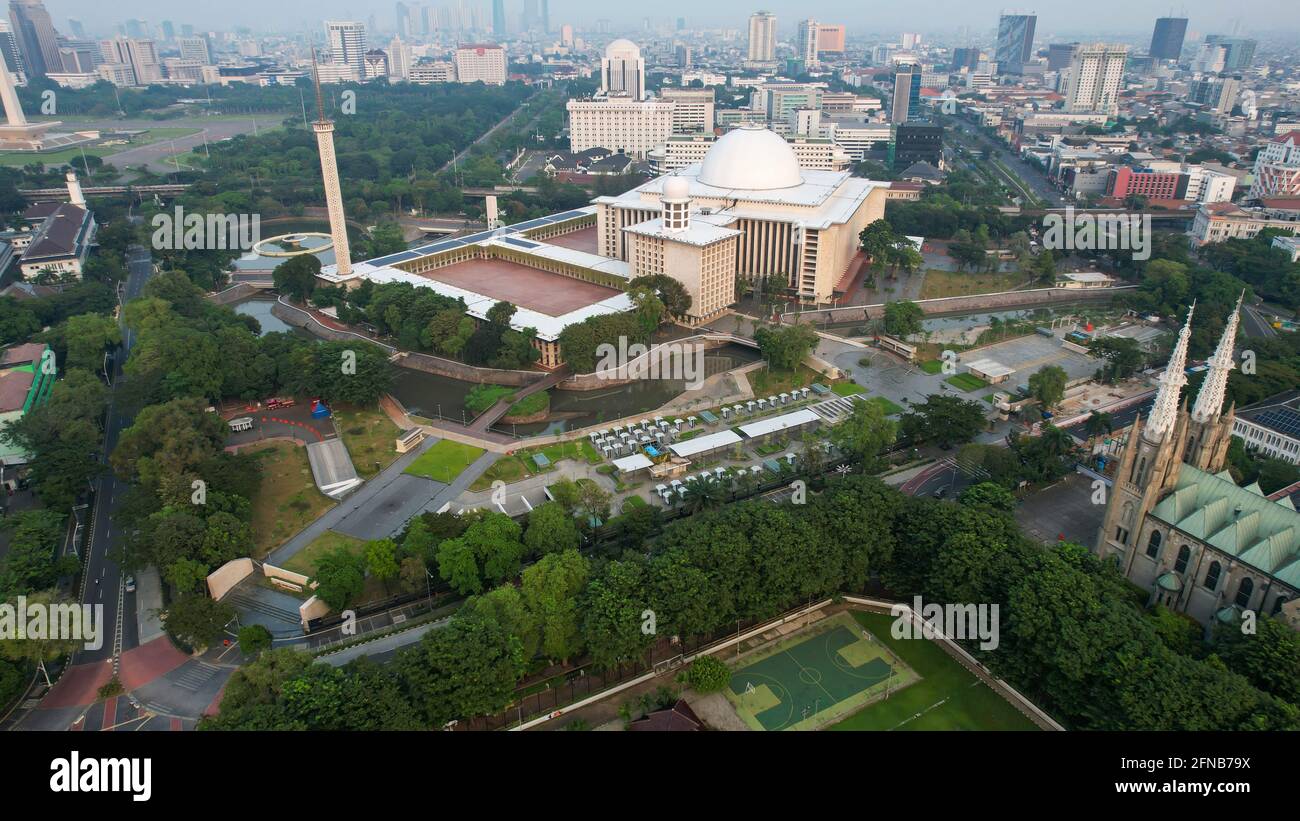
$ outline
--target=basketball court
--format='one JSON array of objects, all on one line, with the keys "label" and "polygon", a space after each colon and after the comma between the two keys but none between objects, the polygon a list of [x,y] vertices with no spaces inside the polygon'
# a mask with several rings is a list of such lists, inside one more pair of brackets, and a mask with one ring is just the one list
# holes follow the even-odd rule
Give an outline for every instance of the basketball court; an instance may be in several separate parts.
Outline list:
[{"label": "basketball court", "polygon": [[617,290],[560,274],[552,273],[502,259],[472,259],[422,273],[424,277],[544,314],[556,317],[618,295]]},{"label": "basketball court", "polygon": [[852,713],[878,697],[883,697],[917,680],[917,675],[847,613],[841,613],[753,654],[732,675],[725,694],[747,726],[757,730],[816,729]]}]

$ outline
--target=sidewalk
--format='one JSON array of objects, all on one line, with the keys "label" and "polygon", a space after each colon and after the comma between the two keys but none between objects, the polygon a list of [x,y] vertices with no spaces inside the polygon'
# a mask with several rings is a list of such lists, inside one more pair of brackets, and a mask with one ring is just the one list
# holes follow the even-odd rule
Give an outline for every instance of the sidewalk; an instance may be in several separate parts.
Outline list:
[{"label": "sidewalk", "polygon": [[156,567],[149,567],[142,570],[137,574],[136,609],[138,636],[138,645],[143,645],[165,634],[158,613],[163,607],[162,587],[160,575]]}]

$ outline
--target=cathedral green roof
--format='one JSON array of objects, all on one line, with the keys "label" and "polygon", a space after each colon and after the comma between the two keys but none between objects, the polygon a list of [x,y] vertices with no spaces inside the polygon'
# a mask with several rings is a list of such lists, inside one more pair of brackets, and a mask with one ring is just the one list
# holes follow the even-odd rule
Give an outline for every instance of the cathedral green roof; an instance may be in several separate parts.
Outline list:
[{"label": "cathedral green roof", "polygon": [[1261,493],[1257,485],[1245,488],[1237,486],[1226,471],[1213,475],[1186,464],[1181,467],[1176,489],[1154,506],[1152,516],[1292,587],[1300,588],[1300,514],[1293,507],[1270,500]]}]

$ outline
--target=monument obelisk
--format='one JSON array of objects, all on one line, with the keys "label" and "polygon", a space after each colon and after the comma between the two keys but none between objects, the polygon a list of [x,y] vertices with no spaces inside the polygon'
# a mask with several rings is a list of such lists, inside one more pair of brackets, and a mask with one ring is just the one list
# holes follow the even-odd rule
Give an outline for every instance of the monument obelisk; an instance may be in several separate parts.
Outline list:
[{"label": "monument obelisk", "polygon": [[325,116],[315,49],[312,52],[314,79],[318,111],[318,117],[313,126],[317,141],[321,164],[324,190],[336,263],[336,272],[339,277],[347,277],[352,273],[346,221],[342,199],[333,139],[334,123]]}]

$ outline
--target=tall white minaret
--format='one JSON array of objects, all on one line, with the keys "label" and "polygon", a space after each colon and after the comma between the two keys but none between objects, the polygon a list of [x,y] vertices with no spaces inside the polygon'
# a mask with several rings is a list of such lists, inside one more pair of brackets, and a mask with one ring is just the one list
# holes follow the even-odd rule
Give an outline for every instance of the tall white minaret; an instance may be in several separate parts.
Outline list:
[{"label": "tall white minaret", "polygon": [[1141,434],[1152,444],[1162,442],[1173,429],[1177,420],[1180,391],[1187,381],[1185,372],[1187,352],[1191,329],[1191,321],[1195,306],[1194,302],[1189,308],[1185,324],[1180,331],[1168,364],[1158,381],[1159,387],[1146,426]]},{"label": "tall white minaret", "polygon": [[661,197],[662,211],[662,226],[664,231],[668,233],[679,233],[687,231],[690,227],[690,209],[691,201],[688,181],[684,178],[679,176],[671,176],[664,184]]},{"label": "tall white minaret", "polygon": [[350,250],[348,242],[346,222],[338,174],[333,138],[334,124],[325,116],[315,52],[313,48],[313,70],[319,118],[312,124],[317,140],[322,169],[323,183],[337,272],[340,277],[351,275]]},{"label": "tall white minaret", "polygon": [[66,181],[69,194],[69,203],[85,208],[86,202],[80,184],[75,171],[69,170],[66,174]]}]

